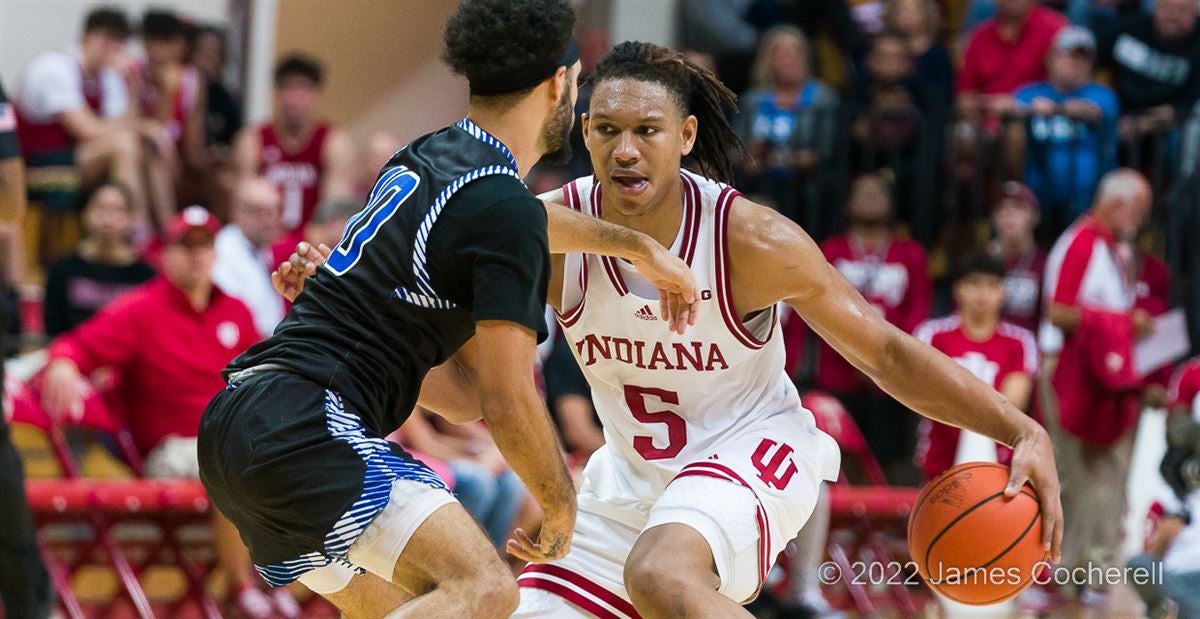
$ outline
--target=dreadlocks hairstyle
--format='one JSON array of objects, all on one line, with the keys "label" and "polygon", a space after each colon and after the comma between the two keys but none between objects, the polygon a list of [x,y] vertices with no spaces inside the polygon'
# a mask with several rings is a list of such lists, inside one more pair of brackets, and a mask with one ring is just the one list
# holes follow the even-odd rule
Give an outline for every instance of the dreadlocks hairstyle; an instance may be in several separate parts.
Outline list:
[{"label": "dreadlocks hairstyle", "polygon": [[726,117],[726,109],[736,109],[736,95],[721,83],[713,73],[692,63],[681,54],[651,43],[641,42],[625,42],[618,45],[600,61],[587,83],[594,86],[606,80],[625,78],[660,84],[670,92],[678,109],[685,115],[694,115],[698,122],[697,136],[692,151],[684,161],[684,165],[710,178],[727,183],[732,181],[732,164],[735,159],[746,154],[746,149],[731,127]]}]

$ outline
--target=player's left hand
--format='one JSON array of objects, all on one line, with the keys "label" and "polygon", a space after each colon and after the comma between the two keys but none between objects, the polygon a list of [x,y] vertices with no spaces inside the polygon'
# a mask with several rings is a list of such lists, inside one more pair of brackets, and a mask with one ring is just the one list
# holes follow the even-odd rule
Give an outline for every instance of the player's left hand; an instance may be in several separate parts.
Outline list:
[{"label": "player's left hand", "polygon": [[1030,424],[1030,430],[1015,442],[1009,481],[1005,491],[1005,497],[1015,497],[1027,481],[1032,484],[1038,495],[1042,522],[1042,543],[1051,560],[1057,563],[1061,558],[1061,545],[1064,527],[1060,495],[1060,488],[1053,450],[1048,434],[1041,426]]},{"label": "player's left hand", "polygon": [[333,250],[324,244],[315,247],[304,240],[297,244],[295,252],[271,274],[272,284],[277,293],[294,302],[297,296],[303,291],[305,279],[315,273],[317,267],[324,263]]},{"label": "player's left hand", "polygon": [[637,271],[658,289],[660,302],[660,317],[668,323],[670,331],[683,335],[688,327],[695,324],[698,315],[699,297],[693,273],[686,263],[661,245],[653,243],[646,258],[631,261]]}]

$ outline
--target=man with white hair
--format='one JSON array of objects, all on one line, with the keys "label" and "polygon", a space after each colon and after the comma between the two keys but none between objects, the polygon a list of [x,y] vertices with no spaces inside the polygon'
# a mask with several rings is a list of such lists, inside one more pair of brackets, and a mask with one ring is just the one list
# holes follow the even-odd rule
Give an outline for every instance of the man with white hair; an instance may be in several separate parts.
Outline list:
[{"label": "man with white hair", "polygon": [[[1056,242],[1047,260],[1044,292],[1047,315],[1039,336],[1053,388],[1043,402],[1047,427],[1057,431],[1055,452],[1062,472],[1064,519],[1071,524],[1064,532],[1063,564],[1069,567],[1115,565],[1132,449],[1132,431],[1136,425],[1138,379],[1132,371],[1133,340],[1147,336],[1153,327],[1148,313],[1134,308],[1136,293],[1124,274],[1116,243],[1133,237],[1145,221],[1151,202],[1151,187],[1139,172],[1120,168],[1102,178],[1093,208],[1082,215]],[[1084,591],[1084,602],[1104,603],[1104,590]]]},{"label": "man with white hair", "polygon": [[215,238],[216,259],[213,269],[213,281],[224,292],[242,301],[251,310],[258,332],[264,337],[271,335],[285,312],[284,303],[272,286],[270,272],[274,260],[272,247],[282,233],[281,215],[282,203],[279,193],[271,182],[261,177],[252,177],[240,181],[234,193],[230,223],[222,228]]}]

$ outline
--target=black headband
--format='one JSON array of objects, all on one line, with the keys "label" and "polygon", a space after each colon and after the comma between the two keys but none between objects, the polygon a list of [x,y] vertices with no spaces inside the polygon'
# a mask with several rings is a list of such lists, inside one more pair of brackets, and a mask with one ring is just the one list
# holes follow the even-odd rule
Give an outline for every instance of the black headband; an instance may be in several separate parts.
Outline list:
[{"label": "black headband", "polygon": [[471,95],[489,96],[517,92],[531,88],[535,86],[554,74],[559,67],[571,67],[580,59],[580,51],[576,41],[572,36],[566,48],[559,58],[544,66],[535,66],[500,74],[481,76],[469,79]]}]

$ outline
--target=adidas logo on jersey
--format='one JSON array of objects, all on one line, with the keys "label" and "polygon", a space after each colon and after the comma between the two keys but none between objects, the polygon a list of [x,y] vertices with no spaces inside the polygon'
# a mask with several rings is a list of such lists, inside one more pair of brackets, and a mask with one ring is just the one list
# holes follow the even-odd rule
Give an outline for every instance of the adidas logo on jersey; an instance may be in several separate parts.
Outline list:
[{"label": "adidas logo on jersey", "polygon": [[656,316],[649,305],[645,305],[635,313],[635,317],[642,320],[653,321],[657,320]]}]

